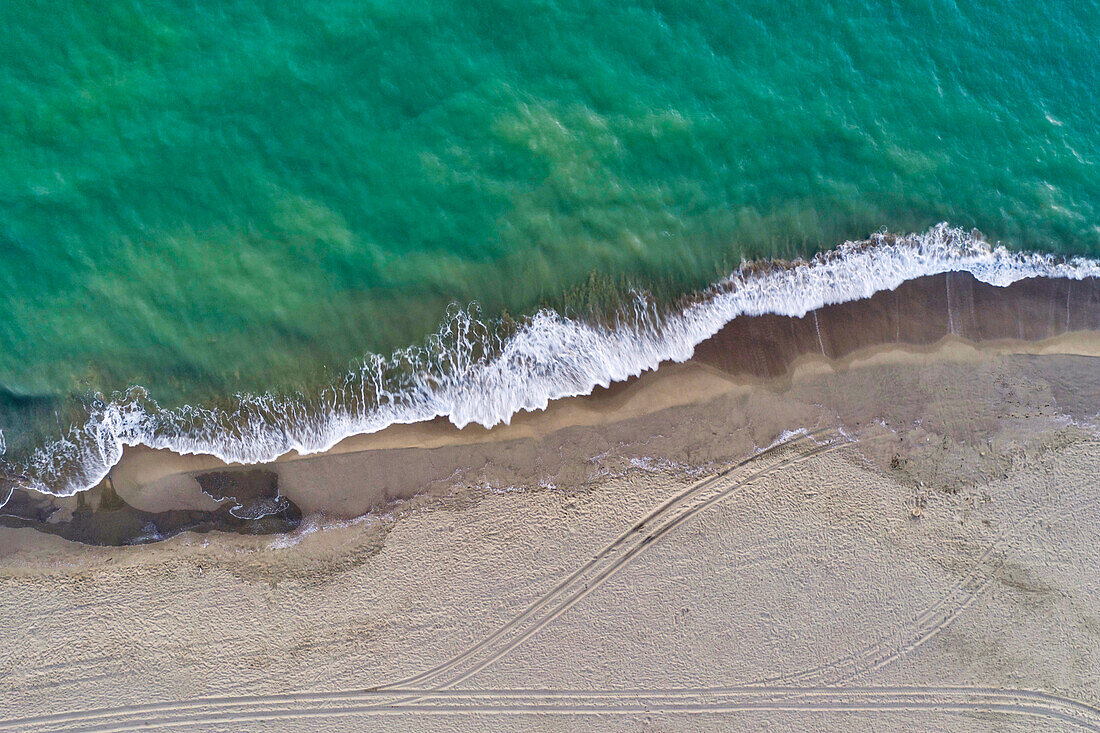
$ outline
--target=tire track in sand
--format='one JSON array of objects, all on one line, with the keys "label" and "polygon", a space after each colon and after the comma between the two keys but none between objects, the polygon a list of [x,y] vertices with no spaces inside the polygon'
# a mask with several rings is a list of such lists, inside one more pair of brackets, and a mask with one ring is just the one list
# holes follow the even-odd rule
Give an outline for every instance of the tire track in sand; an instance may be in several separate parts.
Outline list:
[{"label": "tire track in sand", "polygon": [[969,687],[795,687],[767,686],[749,687],[618,690],[424,690],[415,703],[395,704],[369,698],[390,696],[384,691],[364,691],[352,699],[317,698],[307,703],[290,703],[281,696],[255,697],[241,708],[212,711],[201,709],[160,718],[131,719],[120,723],[102,720],[89,726],[66,727],[75,733],[118,733],[153,728],[191,728],[233,724],[247,728],[249,724],[287,720],[333,719],[352,716],[463,715],[565,715],[569,716],[711,714],[747,712],[855,713],[915,712],[980,713],[1025,716],[1063,722],[1085,730],[1100,731],[1100,708],[1076,700],[1034,690]]},{"label": "tire track in sand", "polygon": [[423,673],[395,682],[379,686],[379,690],[397,690],[411,688],[446,688],[460,683],[501,658],[560,616],[626,566],[647,547],[701,511],[722,500],[748,483],[778,470],[850,444],[848,441],[819,443],[814,439],[826,433],[819,431],[778,444],[717,475],[699,482],[662,504],[594,556],[591,560],[529,606],[510,622],[459,655]]},{"label": "tire track in sand", "polygon": [[953,621],[994,583],[1007,558],[1005,549],[1010,539],[1054,512],[1069,515],[1096,504],[1100,497],[1086,499],[1069,506],[1035,507],[1000,532],[962,578],[955,583],[947,594],[934,604],[913,617],[909,634],[897,633],[866,646],[852,654],[801,672],[761,679],[749,684],[810,685],[840,685],[851,681],[862,675],[884,667],[925,644],[949,626]]},{"label": "tire track in sand", "polygon": [[[495,651],[436,688],[388,686],[356,691],[198,699],[181,703],[155,704],[27,718],[0,724],[0,729],[40,726],[70,730],[121,731],[157,727],[181,727],[357,715],[450,714],[555,714],[582,715],[651,713],[716,713],[745,711],[864,712],[907,711],[982,712],[1045,717],[1100,732],[1100,709],[1079,701],[1035,691],[953,687],[863,688],[775,685],[669,690],[554,691],[550,690],[457,690],[452,687],[505,654],[596,587],[591,583],[565,598],[565,603]],[[614,562],[596,575],[597,585],[611,575],[604,572],[625,566],[642,548],[745,483],[790,464],[845,444],[822,444],[786,460],[775,460],[765,468],[686,504],[678,501],[709,487],[755,459],[691,487],[652,512],[595,557],[615,557]],[[918,621],[941,618],[931,626],[942,628],[993,580],[1002,560],[994,555],[997,543],[988,548],[952,592],[917,616]],[[591,561],[539,600],[560,596],[585,575],[586,568],[598,566]],[[446,673],[476,656],[470,654],[476,647],[420,676]],[[614,551],[647,526],[653,528],[631,553]],[[510,622],[489,638],[501,638],[518,624]],[[806,442],[803,438],[773,447],[772,452]],[[680,511],[654,526],[654,522],[679,505]],[[894,649],[878,666],[909,650]],[[963,603],[948,603],[961,592]],[[993,564],[992,573],[980,570]],[[825,666],[834,670],[840,662]],[[946,604],[950,610],[937,613]]]},{"label": "tire track in sand", "polygon": [[[698,512],[712,505],[748,482],[806,459],[849,445],[851,441],[820,443],[816,439],[832,433],[824,430],[797,436],[768,448],[715,476],[699,481],[660,505],[505,625],[459,655],[423,673],[375,688],[337,692],[297,693],[261,697],[266,705],[278,700],[301,702],[328,699],[334,700],[353,698],[361,694],[389,691],[397,698],[389,703],[412,702],[435,680],[445,679],[436,687],[456,684],[497,660],[565,611],[627,564],[651,543]],[[174,703],[154,703],[124,708],[107,708],[1,721],[0,730],[20,729],[30,725],[77,725],[92,719],[137,715],[170,714],[175,711],[247,705],[252,696],[212,696]],[[460,671],[449,678],[443,676],[460,667]]]}]

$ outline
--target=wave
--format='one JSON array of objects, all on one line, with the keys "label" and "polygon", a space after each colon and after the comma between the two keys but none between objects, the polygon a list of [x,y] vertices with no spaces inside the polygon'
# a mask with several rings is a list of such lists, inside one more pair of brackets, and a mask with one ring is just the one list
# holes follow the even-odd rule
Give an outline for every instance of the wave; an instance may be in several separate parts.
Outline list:
[{"label": "wave", "polygon": [[26,462],[4,465],[10,486],[58,496],[72,495],[97,485],[121,458],[124,447],[141,445],[186,454],[211,454],[228,463],[266,463],[292,451],[304,454],[324,452],[349,436],[376,432],[392,425],[418,423],[444,416],[457,426],[506,424],[519,412],[545,409],[552,400],[581,395],[651,370],[663,362],[689,360],[696,346],[737,317],[770,314],[800,317],[825,306],[866,298],[912,279],[949,272],[966,272],[987,284],[1003,286],[1032,277],[1082,279],[1100,276],[1100,260],[1011,251],[985,242],[980,236],[941,223],[924,233],[898,237],[883,232],[863,241],[846,243],[811,260],[788,263],[747,263],[728,277],[673,308],[660,308],[643,293],[633,293],[624,306],[606,319],[579,319],[544,309],[503,333],[497,326],[480,320],[476,308],[453,309],[440,329],[426,344],[383,357],[375,354],[318,396],[237,395],[232,410],[191,407],[163,410],[140,388],[93,402],[88,419],[59,440],[36,450]]}]

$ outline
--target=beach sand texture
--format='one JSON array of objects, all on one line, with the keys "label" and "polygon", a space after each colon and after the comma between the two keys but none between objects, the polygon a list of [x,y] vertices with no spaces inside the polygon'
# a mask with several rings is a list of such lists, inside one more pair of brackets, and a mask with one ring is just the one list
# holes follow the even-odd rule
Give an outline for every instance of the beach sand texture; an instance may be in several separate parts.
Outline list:
[{"label": "beach sand texture", "polygon": [[[1094,335],[1080,330],[1044,341],[981,345],[951,335],[921,347],[875,347],[838,360],[804,357],[780,376],[748,382],[701,360],[671,367],[586,400],[565,401],[472,441],[440,438],[440,426],[418,426],[373,437],[387,447],[287,463],[327,467],[326,483],[362,471],[339,457],[394,454],[416,477],[441,454],[478,470],[357,519],[312,515],[291,535],[194,534],[134,547],[86,547],[28,528],[3,529],[0,604],[7,642],[0,651],[6,685],[0,730],[135,730],[154,725],[186,730],[527,730],[728,730],[1095,729],[1100,727],[1099,496],[1100,442],[1090,425],[1100,410]],[[542,486],[511,487],[508,474],[543,477]],[[806,426],[774,443],[781,424]]]},{"label": "beach sand texture", "polygon": [[1100,2],[661,2],[406,0],[112,0],[78,3],[8,0],[0,11],[0,733],[336,731],[1100,731],[1100,104]]}]

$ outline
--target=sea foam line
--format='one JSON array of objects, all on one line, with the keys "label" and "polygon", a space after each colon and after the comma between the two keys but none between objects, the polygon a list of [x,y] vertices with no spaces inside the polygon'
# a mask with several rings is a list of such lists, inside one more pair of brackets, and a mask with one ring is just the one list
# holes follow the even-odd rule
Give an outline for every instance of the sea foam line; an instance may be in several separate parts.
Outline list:
[{"label": "sea foam line", "polygon": [[25,465],[8,467],[17,487],[59,496],[70,495],[97,485],[120,459],[124,447],[141,445],[188,454],[210,454],[230,463],[266,463],[293,450],[303,455],[324,452],[349,436],[376,432],[391,425],[424,422],[444,415],[459,428],[475,423],[488,427],[507,422],[518,412],[545,409],[552,400],[581,395],[652,369],[666,361],[682,362],[692,357],[695,347],[737,317],[771,314],[799,317],[827,305],[862,299],[912,279],[949,272],[966,272],[986,283],[1002,287],[1030,277],[1081,279],[1100,276],[1099,261],[1080,257],[1065,259],[1046,254],[1012,252],[942,223],[924,233],[895,238],[884,235],[842,245],[807,262],[763,268],[744,267],[671,312],[661,311],[640,294],[609,323],[594,324],[544,309],[528,319],[507,339],[492,344],[491,330],[468,311],[455,311],[426,346],[401,351],[388,358],[373,356],[316,399],[239,394],[237,410],[229,411],[189,407],[177,410],[162,410],[139,389],[96,404],[88,421],[58,441],[37,451]]}]

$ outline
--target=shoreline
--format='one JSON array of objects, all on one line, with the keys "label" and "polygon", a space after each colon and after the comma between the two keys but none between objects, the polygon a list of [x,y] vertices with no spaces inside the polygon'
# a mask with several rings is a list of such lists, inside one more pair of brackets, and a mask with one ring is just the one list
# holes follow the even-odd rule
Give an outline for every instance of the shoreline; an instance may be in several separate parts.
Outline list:
[{"label": "shoreline", "polygon": [[[198,486],[220,495],[234,491],[226,472],[258,499],[274,485],[305,516],[293,527],[233,517],[223,500],[215,522],[146,545],[92,546],[34,527],[0,527],[0,607],[11,643],[0,649],[0,665],[9,670],[2,724],[22,730],[125,728],[155,724],[234,729],[261,721],[280,729],[364,730],[385,721],[397,730],[482,730],[486,715],[506,713],[537,728],[582,726],[595,708],[612,729],[634,729],[640,716],[667,730],[773,727],[783,714],[790,730],[911,728],[917,708],[924,727],[953,731],[1042,720],[1100,725],[1098,662],[1100,533],[1095,477],[1100,469],[1100,332],[1077,330],[1032,342],[1001,338],[977,343],[949,333],[925,344],[880,344],[826,357],[819,346],[847,344],[845,324],[898,313],[873,304],[856,312],[818,314],[789,324],[791,354],[801,333],[813,339],[778,375],[753,375],[752,322],[734,324],[719,348],[585,397],[563,400],[491,430],[436,421],[360,437],[330,455],[289,458],[259,467],[226,468],[135,450],[119,465],[135,476],[156,469],[163,482],[92,494],[68,521],[101,541],[170,517],[210,522],[211,512],[184,508],[184,501],[213,502]],[[995,301],[1006,325],[1050,294]],[[838,697],[820,711],[822,689]]]},{"label": "shoreline", "polygon": [[[140,385],[106,400],[95,400],[60,441],[46,444],[31,456],[0,463],[0,490],[13,487],[56,496],[69,496],[91,489],[107,478],[127,447],[144,446],[188,455],[212,455],[229,464],[264,464],[293,453],[324,454],[349,436],[375,433],[393,425],[426,423],[442,416],[460,428],[474,424],[490,427],[508,422],[517,414],[544,409],[553,401],[583,395],[658,368],[663,363],[688,361],[698,346],[740,319],[771,316],[804,320],[811,312],[860,301],[922,279],[948,273],[1001,287],[1036,279],[1094,282],[1100,278],[1100,261],[1082,257],[1067,258],[1033,252],[1015,252],[987,243],[981,234],[939,224],[919,235],[876,234],[865,240],[846,242],[807,261],[772,261],[745,263],[728,277],[673,304],[660,305],[642,293],[629,290],[612,310],[578,318],[545,309],[520,320],[480,321],[471,310],[454,310],[426,342],[385,357],[371,354],[322,391],[312,395],[239,394],[223,407],[185,406],[165,410]],[[948,333],[954,330],[951,287],[945,290]],[[1006,334],[1011,337],[1038,338],[1017,329]],[[1071,303],[1067,302],[1065,328],[1072,327]],[[784,359],[780,349],[764,359]],[[817,326],[816,345],[826,352]],[[777,335],[765,333],[763,344]]]},{"label": "shoreline", "polygon": [[[650,461],[698,471],[736,461],[788,431],[822,426],[850,430],[880,416],[869,406],[845,419],[804,398],[791,398],[804,385],[862,370],[990,363],[1030,355],[1050,360],[1100,357],[1100,280],[1029,279],[1004,287],[989,286],[966,274],[955,273],[916,279],[866,299],[828,306],[798,318],[769,315],[737,318],[697,347],[694,357],[595,391],[592,395],[556,400],[544,411],[518,413],[508,426],[458,428],[442,418],[347,438],[323,454],[285,455],[272,462],[244,466],[227,464],[214,456],[184,455],[144,447],[128,448],[107,479],[91,491],[66,498],[18,493],[4,510],[5,525],[30,526],[83,542],[117,544],[156,539],[186,531],[220,530],[262,534],[291,532],[304,518],[322,514],[329,522],[354,519],[421,494],[439,496],[474,485],[498,489],[588,485],[607,472],[627,470],[631,462]],[[663,442],[650,437],[668,433],[670,416],[721,401],[741,403],[742,415],[722,428],[742,437],[721,451],[692,449],[690,435]],[[1068,409],[1075,420],[1095,416],[1078,404]],[[760,405],[771,403],[776,413],[769,415]]]},{"label": "shoreline", "polygon": [[[579,399],[527,417],[515,427],[530,436],[501,442],[499,429],[471,437],[445,425],[425,426],[436,438],[464,441],[430,448],[394,448],[411,434],[383,436],[391,447],[343,454],[347,478],[400,454],[399,468],[491,457],[499,477],[519,469],[566,470],[559,483],[512,491],[471,476],[453,478],[356,520],[310,516],[292,533],[183,532],[161,542],[125,547],[91,547],[32,529],[0,527],[0,604],[11,643],[0,651],[0,663],[9,669],[4,724],[27,731],[170,724],[234,728],[264,720],[277,727],[302,731],[321,716],[332,730],[361,730],[376,724],[379,710],[397,730],[482,730],[486,713],[535,714],[532,727],[580,725],[576,709],[539,701],[608,700],[609,689],[646,707],[600,719],[628,727],[643,713],[665,730],[697,730],[717,689],[738,704],[721,711],[715,729],[775,724],[774,699],[812,706],[826,687],[841,696],[831,712],[797,708],[789,730],[850,728],[911,727],[914,700],[922,705],[925,727],[961,731],[990,725],[992,712],[974,689],[995,689],[1009,701],[1041,690],[1050,704],[1031,713],[1055,717],[1068,706],[1086,725],[1100,722],[1096,645],[1100,535],[1094,477],[1100,469],[1098,357],[1059,353],[1095,350],[1097,337],[1089,331],[1038,343],[976,347],[954,336],[920,347],[880,347],[854,353],[841,365],[808,354],[781,378],[739,380],[705,364],[679,364],[602,395],[604,412]],[[868,695],[901,711],[866,716],[853,694]],[[334,456],[284,462],[314,475]],[[687,384],[719,388],[702,401],[684,403]],[[592,418],[538,436],[549,419]],[[430,707],[447,684],[445,702],[463,705],[451,713]],[[965,691],[944,714],[945,689]],[[792,437],[778,427],[797,424],[813,428]],[[671,405],[645,411],[661,394]],[[740,708],[759,693],[761,708]],[[428,706],[402,706],[413,695]]]}]

